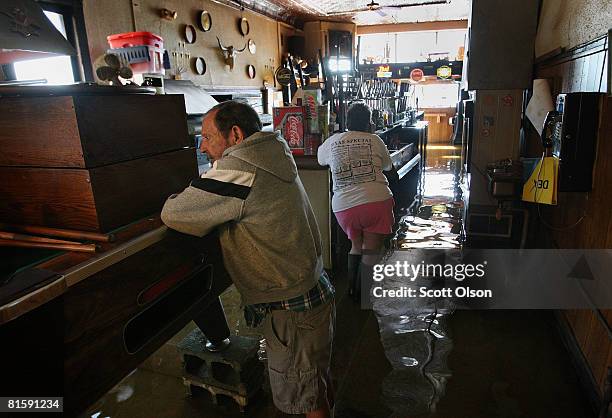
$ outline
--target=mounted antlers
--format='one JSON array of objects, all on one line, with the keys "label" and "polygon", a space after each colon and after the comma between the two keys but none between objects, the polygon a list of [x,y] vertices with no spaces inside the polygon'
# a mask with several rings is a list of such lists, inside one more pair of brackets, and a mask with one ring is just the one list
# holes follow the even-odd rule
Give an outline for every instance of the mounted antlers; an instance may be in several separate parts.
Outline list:
[{"label": "mounted antlers", "polygon": [[224,57],[225,64],[229,66],[231,71],[233,70],[235,57],[246,49],[246,42],[242,49],[236,49],[231,45],[227,47],[223,46],[218,36],[217,37],[218,43]]}]

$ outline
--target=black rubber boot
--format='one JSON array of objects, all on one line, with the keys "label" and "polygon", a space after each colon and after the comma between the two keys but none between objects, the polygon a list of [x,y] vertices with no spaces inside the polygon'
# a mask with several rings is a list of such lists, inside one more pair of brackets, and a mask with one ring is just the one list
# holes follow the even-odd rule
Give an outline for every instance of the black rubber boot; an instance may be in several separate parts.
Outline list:
[{"label": "black rubber boot", "polygon": [[374,284],[373,277],[373,265],[361,263],[360,268],[360,277],[358,282],[360,286],[356,290],[356,301],[360,301],[361,307],[363,309],[372,309],[372,303],[371,296],[372,288]]},{"label": "black rubber boot", "polygon": [[359,293],[356,292],[356,288],[359,284],[360,278],[360,274],[361,254],[349,254],[348,257],[347,275],[348,277],[348,291],[349,295],[352,299],[357,301],[359,297]]}]

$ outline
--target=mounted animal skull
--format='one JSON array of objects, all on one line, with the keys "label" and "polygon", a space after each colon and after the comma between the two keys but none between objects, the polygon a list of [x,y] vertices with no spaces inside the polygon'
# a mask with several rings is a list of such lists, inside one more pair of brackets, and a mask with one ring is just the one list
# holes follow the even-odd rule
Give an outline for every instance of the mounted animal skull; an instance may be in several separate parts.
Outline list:
[{"label": "mounted animal skull", "polygon": [[235,58],[239,53],[243,52],[246,48],[246,42],[242,49],[236,49],[231,45],[227,47],[223,46],[220,40],[217,36],[219,47],[223,53],[225,64],[229,66],[231,71],[233,70]]}]

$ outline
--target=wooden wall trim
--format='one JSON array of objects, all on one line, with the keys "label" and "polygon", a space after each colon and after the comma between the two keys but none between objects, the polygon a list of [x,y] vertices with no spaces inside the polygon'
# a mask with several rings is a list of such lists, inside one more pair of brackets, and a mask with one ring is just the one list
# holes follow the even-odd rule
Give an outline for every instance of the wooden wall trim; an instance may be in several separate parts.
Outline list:
[{"label": "wooden wall trim", "polygon": [[[280,64],[282,67],[283,63],[283,46],[281,40],[281,22],[277,22],[276,29],[277,45],[277,49],[280,60]],[[276,77],[274,74],[274,81],[276,81]]]},{"label": "wooden wall trim", "polygon": [[467,29],[468,25],[468,20],[451,20],[449,21],[423,22],[375,25],[361,26],[357,26],[357,35],[382,33],[399,32],[424,31],[446,30],[453,29]]},{"label": "wooden wall trim", "polygon": [[536,66],[536,69],[546,68],[562,64],[566,62],[575,60],[595,54],[607,51],[607,35],[603,35],[569,49],[560,48],[538,57],[535,62]]},{"label": "wooden wall trim", "polygon": [[598,385],[592,373],[592,371],[585,357],[565,315],[565,311],[554,311],[555,320],[557,330],[564,345],[568,351],[573,366],[576,371],[578,379],[585,392],[588,401],[594,416],[597,414],[601,405],[601,401]]}]

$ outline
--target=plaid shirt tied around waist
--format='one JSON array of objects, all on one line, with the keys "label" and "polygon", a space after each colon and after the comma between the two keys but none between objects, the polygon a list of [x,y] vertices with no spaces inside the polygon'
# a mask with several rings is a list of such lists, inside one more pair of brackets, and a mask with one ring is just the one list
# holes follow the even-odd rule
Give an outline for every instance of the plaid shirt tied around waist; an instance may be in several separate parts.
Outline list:
[{"label": "plaid shirt tied around waist", "polygon": [[267,313],[272,310],[289,310],[301,312],[309,310],[321,305],[334,297],[335,290],[328,277],[325,271],[322,271],[317,284],[305,294],[298,296],[294,298],[282,301],[249,305],[244,306],[244,316],[248,327],[257,327],[262,323]]}]

